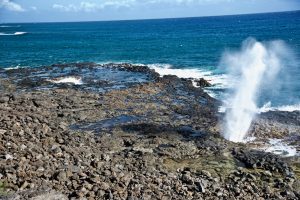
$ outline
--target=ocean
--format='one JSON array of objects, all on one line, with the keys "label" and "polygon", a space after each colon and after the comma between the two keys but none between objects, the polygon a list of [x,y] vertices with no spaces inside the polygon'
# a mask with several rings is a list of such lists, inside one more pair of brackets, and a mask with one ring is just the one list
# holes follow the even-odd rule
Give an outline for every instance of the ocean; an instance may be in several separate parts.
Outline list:
[{"label": "ocean", "polygon": [[289,59],[283,61],[288,63],[283,66],[279,74],[278,84],[280,84],[272,94],[259,99],[259,107],[274,107],[286,109],[292,109],[300,105],[300,11],[291,12],[210,17],[167,19],[120,21],[90,22],[55,23],[32,23],[0,24],[0,68],[27,67],[37,67],[59,63],[84,62],[109,63],[109,62],[122,63],[146,64],[161,74],[173,74],[186,78],[199,78],[204,77],[214,85],[207,90],[211,95],[222,100],[228,89],[232,80],[227,76],[227,72],[221,61],[224,53],[232,51],[239,51],[243,42],[249,38],[253,38],[260,42],[283,41],[288,48]]}]

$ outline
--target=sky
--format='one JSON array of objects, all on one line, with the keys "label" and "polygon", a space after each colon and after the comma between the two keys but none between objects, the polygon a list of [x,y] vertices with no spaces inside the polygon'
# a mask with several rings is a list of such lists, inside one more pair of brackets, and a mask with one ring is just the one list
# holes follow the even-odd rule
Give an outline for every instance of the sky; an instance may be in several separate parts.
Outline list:
[{"label": "sky", "polygon": [[211,16],[241,14],[254,13],[287,11],[296,10],[300,10],[300,0],[46,0],[0,0],[0,23],[11,22],[56,22],[79,21],[97,21],[116,20],[139,19],[167,18],[184,17]]}]

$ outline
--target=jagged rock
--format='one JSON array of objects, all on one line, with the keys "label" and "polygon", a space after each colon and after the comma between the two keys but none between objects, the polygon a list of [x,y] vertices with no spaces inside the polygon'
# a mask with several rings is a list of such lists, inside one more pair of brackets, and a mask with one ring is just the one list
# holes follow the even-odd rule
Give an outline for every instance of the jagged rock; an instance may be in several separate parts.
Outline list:
[{"label": "jagged rock", "polygon": [[[14,193],[20,199],[40,198],[45,199],[110,199],[230,199],[237,198],[260,199],[271,199],[298,198],[300,192],[298,174],[293,171],[293,163],[274,155],[250,151],[246,144],[232,144],[219,136],[218,119],[221,114],[217,113],[219,102],[210,97],[200,88],[193,87],[191,80],[170,76],[161,77],[145,66],[135,66],[127,64],[116,64],[100,65],[93,63],[77,63],[48,66],[43,70],[72,71],[73,76],[80,76],[83,70],[94,70],[102,67],[113,71],[119,67],[124,72],[138,72],[146,75],[148,81],[141,83],[127,84],[124,88],[106,90],[102,92],[90,90],[93,84],[97,84],[98,89],[102,87],[109,87],[110,81],[94,83],[91,78],[87,78],[88,85],[75,86],[71,84],[58,85],[52,88],[53,82],[32,78],[31,74],[38,73],[40,69],[18,69],[2,73],[11,80],[11,87],[16,86],[16,92],[1,91],[3,95],[8,94],[9,99],[0,106],[0,189],[1,199],[8,198],[8,194]],[[292,114],[291,123],[297,126],[296,114]],[[40,86],[50,90],[39,90]],[[277,119],[282,122],[283,115]],[[19,79],[27,79],[19,83]],[[45,192],[44,188],[52,188]],[[41,83],[35,83],[36,79]]]},{"label": "jagged rock", "polygon": [[208,87],[212,86],[208,81],[203,78],[199,78],[201,79],[195,81],[197,86],[202,87]]}]

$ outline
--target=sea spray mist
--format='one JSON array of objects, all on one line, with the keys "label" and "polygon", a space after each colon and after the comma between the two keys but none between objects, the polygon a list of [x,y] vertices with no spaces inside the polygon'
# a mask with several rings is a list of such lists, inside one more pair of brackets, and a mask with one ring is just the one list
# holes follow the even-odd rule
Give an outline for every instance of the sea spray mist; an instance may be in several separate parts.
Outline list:
[{"label": "sea spray mist", "polygon": [[[223,131],[224,138],[234,142],[243,142],[254,118],[258,110],[257,106],[258,96],[262,87],[266,88],[266,85],[272,85],[275,81],[278,74],[284,63],[283,62],[285,55],[286,45],[281,41],[274,41],[267,43],[262,43],[252,39],[247,39],[243,44],[239,52],[228,52],[223,55],[221,64],[229,69],[230,76],[234,86],[232,94],[226,101],[226,113]],[[270,91],[271,90],[277,87],[269,87]]]}]

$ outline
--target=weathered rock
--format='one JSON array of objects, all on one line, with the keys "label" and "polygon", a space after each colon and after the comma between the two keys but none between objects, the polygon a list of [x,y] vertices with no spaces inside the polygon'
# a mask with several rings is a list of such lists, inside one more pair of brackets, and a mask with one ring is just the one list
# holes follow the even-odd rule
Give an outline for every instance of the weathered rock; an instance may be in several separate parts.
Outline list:
[{"label": "weathered rock", "polygon": [[[39,69],[20,69],[4,72],[11,88],[15,88],[15,92],[1,87],[3,96],[7,97],[0,106],[0,191],[0,199],[7,198],[12,192],[20,199],[40,198],[73,199],[185,199],[295,199],[299,197],[299,175],[288,159],[283,159],[275,155],[251,151],[245,144],[233,144],[220,137],[218,125],[218,102],[209,96],[200,88],[193,87],[191,80],[170,76],[161,77],[145,66],[135,66],[127,64],[110,64],[102,66],[93,63],[56,65],[45,67],[44,71],[72,71],[72,76],[80,76],[83,70],[92,70],[103,67],[113,71],[120,67],[122,71],[147,74],[147,81],[142,83],[126,84],[125,88],[101,91],[91,90],[93,83],[99,88],[110,87],[111,81],[94,83],[90,76],[87,80],[87,85],[77,86],[70,84],[55,85],[51,82],[32,78],[34,73],[39,73]],[[297,126],[297,114],[292,114],[291,122]],[[283,116],[278,117],[278,121],[283,122]],[[41,90],[42,86],[50,90]],[[42,81],[37,85],[36,80]],[[43,190],[48,187],[52,190]]]},{"label": "weathered rock", "polygon": [[198,79],[200,80],[195,80],[197,86],[202,87],[208,87],[212,86],[208,81],[203,78]]},{"label": "weathered rock", "polygon": [[11,99],[7,96],[1,96],[0,99],[0,103],[6,103]]},{"label": "weathered rock", "polygon": [[56,179],[57,180],[61,182],[63,182],[67,180],[67,173],[63,171],[62,171],[58,173],[57,172]]}]

